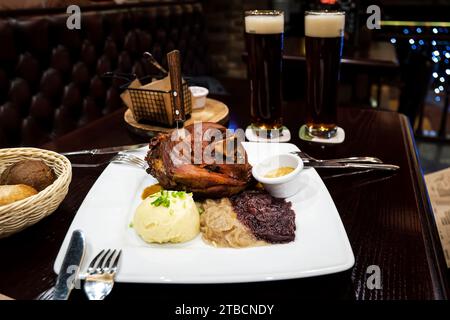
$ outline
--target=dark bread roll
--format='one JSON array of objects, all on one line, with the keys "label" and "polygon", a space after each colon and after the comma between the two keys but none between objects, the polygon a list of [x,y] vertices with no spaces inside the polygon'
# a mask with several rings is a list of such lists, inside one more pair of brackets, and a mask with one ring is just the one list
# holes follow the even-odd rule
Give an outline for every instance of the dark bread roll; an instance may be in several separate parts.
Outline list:
[{"label": "dark bread roll", "polygon": [[39,191],[44,189],[55,181],[56,177],[52,169],[45,164],[42,160],[22,160],[8,167],[2,174],[0,178],[0,184],[5,185],[11,185],[24,184],[30,186]]}]

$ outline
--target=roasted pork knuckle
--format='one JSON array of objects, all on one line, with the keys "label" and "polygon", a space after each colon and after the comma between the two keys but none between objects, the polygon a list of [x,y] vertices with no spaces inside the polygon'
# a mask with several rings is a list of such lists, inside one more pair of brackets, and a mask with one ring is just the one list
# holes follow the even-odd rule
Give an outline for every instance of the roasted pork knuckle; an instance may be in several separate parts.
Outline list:
[{"label": "roasted pork knuckle", "polygon": [[[172,133],[160,134],[150,141],[148,153],[146,159],[149,165],[147,172],[156,178],[163,188],[169,190],[180,190],[193,192],[196,197],[205,198],[215,198],[228,197],[238,193],[248,187],[252,182],[251,166],[248,162],[246,153],[238,138],[228,134],[226,128],[218,124],[203,122],[200,127],[193,125],[187,126],[184,131],[173,131]],[[205,157],[205,154],[211,157]]]}]

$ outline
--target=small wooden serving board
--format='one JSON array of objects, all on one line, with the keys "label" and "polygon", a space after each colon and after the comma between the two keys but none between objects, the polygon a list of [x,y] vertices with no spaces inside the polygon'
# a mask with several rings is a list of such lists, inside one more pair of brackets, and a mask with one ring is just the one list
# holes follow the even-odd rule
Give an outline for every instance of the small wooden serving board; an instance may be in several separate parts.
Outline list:
[{"label": "small wooden serving board", "polygon": [[[191,116],[184,124],[185,127],[196,122],[212,122],[221,124],[225,124],[227,122],[229,115],[229,109],[225,104],[215,99],[207,98],[205,107],[200,109],[193,109]],[[139,123],[135,120],[130,109],[127,109],[124,115],[124,119],[129,129],[135,133],[142,136],[152,136],[156,133],[163,132],[169,132],[175,128],[172,128],[149,124]]]}]

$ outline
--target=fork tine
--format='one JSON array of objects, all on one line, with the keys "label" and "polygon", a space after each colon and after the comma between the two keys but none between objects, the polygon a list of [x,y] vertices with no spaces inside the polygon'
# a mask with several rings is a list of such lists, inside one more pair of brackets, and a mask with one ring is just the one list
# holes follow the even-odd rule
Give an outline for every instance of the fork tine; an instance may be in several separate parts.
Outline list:
[{"label": "fork tine", "polygon": [[147,163],[144,160],[134,155],[126,155],[126,157],[135,162],[141,165],[145,165]]},{"label": "fork tine", "polygon": [[113,161],[116,159],[122,159],[124,156],[124,154],[120,153],[117,154],[110,160]]},{"label": "fork tine", "polygon": [[120,164],[124,164],[140,168],[144,168],[142,166],[136,163],[128,161],[129,160],[116,160],[112,162],[115,162],[113,163]]},{"label": "fork tine", "polygon": [[133,163],[135,163],[139,165],[143,164],[143,161],[141,159],[134,157],[126,156],[122,156],[122,158],[121,159],[132,162]]},{"label": "fork tine", "polygon": [[301,151],[299,152],[309,158],[314,158],[311,156],[305,152],[303,151]]},{"label": "fork tine", "polygon": [[106,262],[109,257],[111,253],[111,249],[108,249],[99,262],[98,267],[97,265],[96,271],[100,273],[103,273],[104,267],[105,269]]},{"label": "fork tine", "polygon": [[122,161],[135,162],[127,157],[120,155],[122,156],[119,156],[112,161]]},{"label": "fork tine", "polygon": [[147,165],[146,164],[142,159],[139,159],[137,163],[141,166],[143,167]]},{"label": "fork tine", "polygon": [[105,250],[104,249],[100,251],[94,259],[93,259],[88,267],[88,273],[92,273],[94,270],[96,265],[98,265],[98,261],[102,256],[104,254]]},{"label": "fork tine", "polygon": [[104,265],[104,269],[105,269],[109,270],[111,265],[111,261],[116,254],[117,252],[117,250],[112,250],[111,254],[108,257],[105,261]]},{"label": "fork tine", "polygon": [[122,250],[119,250],[117,254],[115,256],[111,263],[110,268],[110,273],[114,273],[116,271],[118,263],[119,262]]},{"label": "fork tine", "polygon": [[137,157],[132,155],[122,154],[118,156],[117,159],[129,161],[138,164],[144,164],[144,160],[141,159]]},{"label": "fork tine", "polygon": [[54,294],[54,287],[52,287],[43,292],[37,297],[36,296],[35,300],[53,300]]},{"label": "fork tine", "polygon": [[144,160],[139,157],[135,155],[126,153],[122,153],[123,156],[131,160],[135,161],[139,163],[143,164],[147,163]]},{"label": "fork tine", "polygon": [[302,151],[293,151],[295,152],[291,152],[298,155],[301,157],[307,158],[311,159],[312,157],[306,153]]},{"label": "fork tine", "polygon": [[135,156],[131,157],[128,155],[122,155],[115,157],[113,161],[112,159],[112,162],[119,163],[133,164],[138,166],[140,167],[144,167],[146,163],[141,159],[136,157]]},{"label": "fork tine", "polygon": [[133,156],[137,159],[137,161],[143,164],[146,164],[146,161],[145,160],[138,157]]}]

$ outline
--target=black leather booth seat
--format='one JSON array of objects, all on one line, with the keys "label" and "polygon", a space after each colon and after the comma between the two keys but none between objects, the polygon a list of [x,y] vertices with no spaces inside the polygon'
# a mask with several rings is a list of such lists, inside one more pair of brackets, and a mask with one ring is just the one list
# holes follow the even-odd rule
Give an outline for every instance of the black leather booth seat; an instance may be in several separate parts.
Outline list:
[{"label": "black leather booth seat", "polygon": [[41,14],[32,16],[0,18],[0,147],[25,145],[36,146],[85,124],[123,106],[120,97],[120,87],[124,82],[101,77],[107,71],[134,73],[141,77],[157,71],[142,58],[143,51],[150,51],[164,66],[166,63],[165,54],[175,48],[181,50],[184,75],[203,75],[207,73],[203,14],[201,3],[165,4],[134,8],[119,8],[97,11],[82,11],[81,30],[69,30],[66,26],[67,14]]}]

